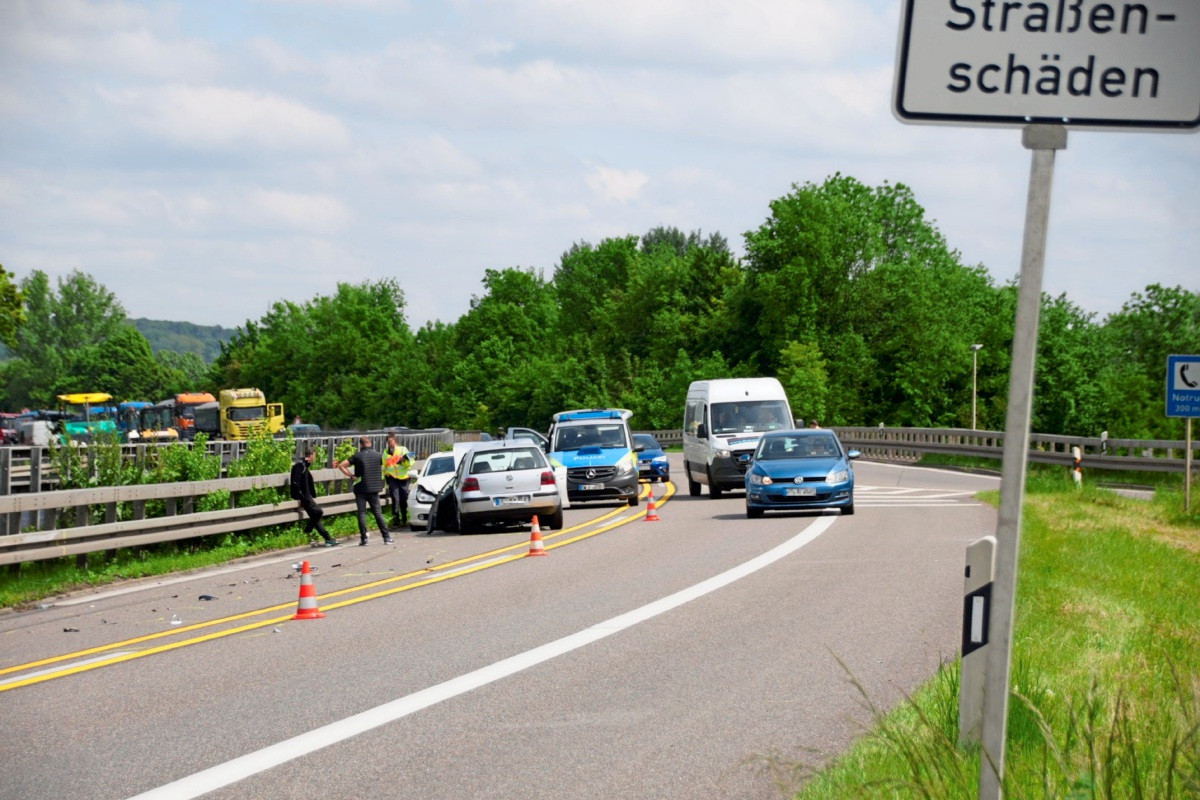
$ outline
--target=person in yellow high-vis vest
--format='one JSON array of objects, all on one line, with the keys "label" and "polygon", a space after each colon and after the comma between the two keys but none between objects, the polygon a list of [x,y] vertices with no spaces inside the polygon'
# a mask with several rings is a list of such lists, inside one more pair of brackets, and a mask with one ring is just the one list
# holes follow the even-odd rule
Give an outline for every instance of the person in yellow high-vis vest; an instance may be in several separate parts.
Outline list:
[{"label": "person in yellow high-vis vest", "polygon": [[398,444],[396,433],[389,433],[382,457],[383,463],[383,472],[386,482],[387,494],[391,501],[393,526],[402,526],[408,524],[407,500],[408,496],[409,469],[412,462],[411,452],[402,445]]}]

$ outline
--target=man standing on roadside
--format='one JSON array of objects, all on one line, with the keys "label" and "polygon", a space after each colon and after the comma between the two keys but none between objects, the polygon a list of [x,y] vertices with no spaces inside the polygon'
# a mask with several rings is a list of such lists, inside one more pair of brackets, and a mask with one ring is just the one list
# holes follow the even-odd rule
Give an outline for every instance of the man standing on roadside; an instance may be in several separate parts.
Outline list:
[{"label": "man standing on roadside", "polygon": [[389,433],[387,437],[387,445],[383,454],[383,471],[392,508],[392,526],[408,525],[407,499],[408,495],[409,468],[412,461],[411,455],[407,448],[398,444],[396,433]]},{"label": "man standing on roadside", "polygon": [[324,512],[316,503],[315,484],[310,469],[315,457],[315,452],[310,448],[306,448],[302,457],[295,462],[292,468],[290,478],[290,496],[297,501],[309,518],[305,524],[305,533],[310,536],[315,529],[324,540],[324,547],[336,547],[339,543],[332,537],[321,522]]},{"label": "man standing on roadside", "polygon": [[[382,468],[382,459],[379,453],[373,449],[370,438],[362,435],[359,440],[360,450],[348,459],[339,462],[337,466],[346,476],[356,479],[353,488],[357,510],[357,515],[360,538],[360,547],[368,544],[366,509],[369,504],[385,544],[392,544],[393,540],[389,533],[381,510],[379,493],[383,489]],[[353,475],[349,469],[352,464],[354,468]]]}]

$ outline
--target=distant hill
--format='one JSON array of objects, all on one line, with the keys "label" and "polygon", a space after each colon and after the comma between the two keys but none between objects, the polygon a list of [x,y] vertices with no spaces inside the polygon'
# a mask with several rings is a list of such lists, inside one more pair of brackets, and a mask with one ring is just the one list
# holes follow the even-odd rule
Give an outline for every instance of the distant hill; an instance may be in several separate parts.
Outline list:
[{"label": "distant hill", "polygon": [[220,346],[234,335],[236,330],[219,326],[204,326],[186,322],[166,321],[137,318],[127,320],[146,337],[155,353],[161,350],[168,350],[180,353],[192,352],[197,354],[207,363],[212,363],[220,353]]}]

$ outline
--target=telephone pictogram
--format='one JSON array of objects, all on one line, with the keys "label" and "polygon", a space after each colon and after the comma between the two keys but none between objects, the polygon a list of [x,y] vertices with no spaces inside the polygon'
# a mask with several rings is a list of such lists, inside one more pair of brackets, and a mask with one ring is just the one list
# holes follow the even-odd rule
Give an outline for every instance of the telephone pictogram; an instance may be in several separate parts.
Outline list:
[{"label": "telephone pictogram", "polygon": [[1193,380],[1189,379],[1188,374],[1189,367],[1193,365],[1190,363],[1182,363],[1179,367],[1179,379],[1188,387],[1194,389],[1200,386],[1200,380]]}]

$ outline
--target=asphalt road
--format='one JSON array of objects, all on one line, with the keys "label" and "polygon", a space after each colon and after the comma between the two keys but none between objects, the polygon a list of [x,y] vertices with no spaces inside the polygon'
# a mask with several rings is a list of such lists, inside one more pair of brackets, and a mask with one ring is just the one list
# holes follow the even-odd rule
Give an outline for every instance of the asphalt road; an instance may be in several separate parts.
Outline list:
[{"label": "asphalt road", "polygon": [[[570,509],[565,532],[542,531],[548,556],[530,558],[528,529],[465,536],[400,533],[393,547],[381,543],[278,554],[219,570],[110,588],[58,600],[50,608],[0,615],[0,799],[119,800],[136,796],[338,800],[368,797],[473,798],[783,798],[766,763],[815,765],[846,747],[870,722],[860,690],[876,705],[889,708],[957,653],[965,546],[995,528],[995,511],[974,499],[973,492],[999,487],[995,478],[860,462],[855,515],[795,514],[746,520],[741,493],[714,500],[657,487],[659,522],[645,522],[642,507],[590,506]],[[291,621],[301,583],[290,564],[309,558],[324,619]]]}]

